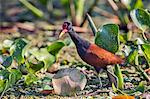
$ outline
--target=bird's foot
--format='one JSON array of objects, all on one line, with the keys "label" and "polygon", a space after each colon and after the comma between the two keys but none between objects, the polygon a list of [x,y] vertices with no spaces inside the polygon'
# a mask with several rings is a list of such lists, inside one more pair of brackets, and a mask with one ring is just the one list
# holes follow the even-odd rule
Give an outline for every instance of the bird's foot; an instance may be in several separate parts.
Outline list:
[{"label": "bird's foot", "polygon": [[102,87],[102,83],[101,80],[98,86],[99,89],[103,88]]},{"label": "bird's foot", "polygon": [[97,86],[98,86],[98,89],[101,89],[102,87],[102,82],[100,77],[97,78],[99,78],[99,82]]}]

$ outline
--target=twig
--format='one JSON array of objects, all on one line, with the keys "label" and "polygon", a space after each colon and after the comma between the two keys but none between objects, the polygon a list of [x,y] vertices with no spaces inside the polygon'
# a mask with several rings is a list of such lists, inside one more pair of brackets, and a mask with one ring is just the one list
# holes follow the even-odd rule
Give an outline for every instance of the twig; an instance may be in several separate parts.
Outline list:
[{"label": "twig", "polygon": [[0,27],[0,33],[13,33],[18,32],[18,28],[15,26],[11,27]]},{"label": "twig", "polygon": [[112,8],[115,12],[118,11],[118,7],[113,0],[107,0],[109,4],[110,4]]},{"label": "twig", "polygon": [[119,16],[118,11],[119,8],[118,7],[114,1],[112,0],[107,0],[108,4],[109,4],[116,15]]},{"label": "twig", "polygon": [[35,29],[35,28],[34,24],[30,23],[18,23],[20,22],[16,23],[16,26],[21,29],[23,29],[29,31],[34,31]]},{"label": "twig", "polygon": [[99,93],[109,93],[111,91],[109,90],[104,90],[98,89],[100,90],[97,90],[93,92],[88,93],[87,95],[90,96],[97,95]]},{"label": "twig", "polygon": [[146,69],[143,71],[147,72],[150,72],[150,68]]}]

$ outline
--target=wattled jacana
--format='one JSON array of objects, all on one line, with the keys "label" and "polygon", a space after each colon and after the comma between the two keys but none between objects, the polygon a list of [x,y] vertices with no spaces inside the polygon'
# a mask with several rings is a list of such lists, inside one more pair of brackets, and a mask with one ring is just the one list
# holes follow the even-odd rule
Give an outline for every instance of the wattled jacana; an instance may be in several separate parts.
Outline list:
[{"label": "wattled jacana", "polygon": [[82,60],[88,64],[92,66],[94,66],[95,70],[96,70],[98,74],[101,69],[106,69],[107,64],[108,65],[120,64],[124,61],[121,58],[110,52],[100,47],[95,44],[93,44],[81,38],[74,30],[72,26],[72,23],[68,22],[64,22],[63,26],[61,27],[63,28],[61,34],[60,32],[59,39],[63,34],[68,33],[69,33],[69,34],[71,38],[75,44],[77,51]]}]

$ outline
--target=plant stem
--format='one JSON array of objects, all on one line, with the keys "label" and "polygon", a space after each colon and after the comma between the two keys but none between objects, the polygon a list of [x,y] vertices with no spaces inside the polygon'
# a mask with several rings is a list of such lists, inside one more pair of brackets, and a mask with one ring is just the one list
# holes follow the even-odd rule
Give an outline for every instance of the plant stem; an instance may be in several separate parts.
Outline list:
[{"label": "plant stem", "polygon": [[76,25],[76,20],[77,22],[75,12],[75,7],[73,1],[74,0],[69,0],[70,11],[72,20],[73,25]]},{"label": "plant stem", "polygon": [[0,97],[0,99],[2,99],[3,96],[8,86],[8,80],[6,80],[6,84],[4,89]]},{"label": "plant stem", "polygon": [[79,26],[80,26],[82,19],[84,11],[84,6],[85,0],[78,0],[77,4],[76,15],[76,25]]},{"label": "plant stem", "polygon": [[144,40],[148,40],[147,39],[145,35],[144,31],[142,31],[142,38],[143,36]]},{"label": "plant stem", "polygon": [[42,11],[35,7],[30,3],[26,0],[19,0],[22,4],[30,10],[36,15],[41,18],[42,16],[43,18],[44,14]]},{"label": "plant stem", "polygon": [[95,36],[98,30],[97,29],[92,19],[88,13],[86,14],[87,16],[87,18],[89,22],[89,24],[92,30],[94,36]]},{"label": "plant stem", "polygon": [[141,67],[139,64],[138,58],[138,54],[137,57],[135,59],[135,67],[137,70],[138,71],[139,71],[146,80],[150,82],[150,78],[149,77],[146,73]]},{"label": "plant stem", "polygon": [[138,65],[139,70],[145,79],[149,81],[150,83],[150,78],[144,70],[139,66]]}]

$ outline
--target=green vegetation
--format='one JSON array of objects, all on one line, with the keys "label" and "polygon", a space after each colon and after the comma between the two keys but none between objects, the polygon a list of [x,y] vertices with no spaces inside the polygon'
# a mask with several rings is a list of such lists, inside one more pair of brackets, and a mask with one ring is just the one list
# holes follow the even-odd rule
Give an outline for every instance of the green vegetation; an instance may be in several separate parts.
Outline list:
[{"label": "green vegetation", "polygon": [[[70,96],[61,96],[54,93],[54,88],[52,84],[53,77],[61,68],[75,68],[79,70],[83,73],[82,76],[87,79],[87,83],[82,83],[86,86],[83,90],[75,93],[69,92],[77,95],[74,96],[78,98],[83,97],[96,98],[103,97],[110,97],[118,95],[124,95],[135,96],[136,98],[149,96],[150,88],[150,24],[150,13],[148,9],[149,2],[145,0],[92,0],[88,2],[85,0],[18,0],[20,1],[12,0],[12,4],[7,1],[0,1],[0,3],[4,4],[8,7],[0,8],[0,13],[2,16],[0,19],[1,23],[0,30],[0,98],[7,98],[12,97],[18,98],[20,97],[25,98],[36,97],[59,98],[63,97],[67,98]],[[93,67],[85,63],[80,59],[70,38],[65,36],[61,41],[57,38],[61,30],[61,26],[64,20],[71,20],[75,30],[81,36],[91,42],[94,41],[95,44],[119,56],[126,61],[124,64],[118,64],[107,68],[117,80],[117,87],[113,84],[109,86],[108,83],[108,79],[105,72],[101,72],[101,79],[103,85],[101,89],[98,88],[99,80]],[[66,81],[67,77],[57,82]],[[80,78],[74,77],[73,80],[77,80]],[[71,77],[75,76],[72,72]],[[61,76],[61,74],[56,74]],[[67,76],[67,69],[66,74]]]}]

